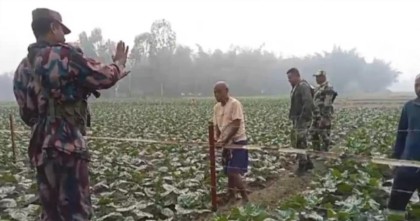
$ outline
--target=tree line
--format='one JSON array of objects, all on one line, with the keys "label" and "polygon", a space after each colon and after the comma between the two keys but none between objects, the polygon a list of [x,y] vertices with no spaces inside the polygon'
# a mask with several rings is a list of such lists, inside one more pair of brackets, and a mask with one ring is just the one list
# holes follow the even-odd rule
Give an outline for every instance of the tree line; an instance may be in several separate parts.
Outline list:
[{"label": "tree line", "polygon": [[[112,90],[102,91],[103,97],[166,96],[207,96],[212,95],[212,86],[216,81],[223,80],[228,82],[232,91],[236,96],[275,95],[289,93],[291,88],[287,80],[286,71],[292,67],[297,67],[305,79],[314,84],[313,74],[319,69],[327,70],[329,80],[340,94],[359,92],[381,92],[397,80],[399,72],[391,67],[390,63],[377,59],[369,62],[357,53],[356,49],[346,50],[336,46],[331,51],[318,53],[301,57],[284,58],[266,50],[262,47],[254,49],[233,47],[226,51],[218,50],[205,50],[199,45],[192,47],[182,45],[177,42],[176,33],[167,20],[156,20],[151,26],[150,31],[140,34],[134,38],[134,44],[130,44],[132,48],[127,66],[131,71],[130,75],[114,86]],[[96,28],[89,33],[83,32],[79,36],[78,43],[86,56],[94,58],[106,63],[110,63],[116,43],[109,39],[104,39],[100,28]],[[9,95],[14,96],[10,93],[12,75],[10,74],[0,76],[1,100]]]}]

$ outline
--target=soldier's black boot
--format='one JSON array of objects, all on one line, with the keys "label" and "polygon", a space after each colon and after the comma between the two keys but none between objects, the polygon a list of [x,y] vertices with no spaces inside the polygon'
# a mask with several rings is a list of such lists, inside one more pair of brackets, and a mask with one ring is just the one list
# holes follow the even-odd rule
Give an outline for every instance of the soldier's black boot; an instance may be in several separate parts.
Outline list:
[{"label": "soldier's black boot", "polygon": [[310,170],[314,168],[314,166],[312,162],[308,156],[302,156],[301,158],[297,158],[299,159],[298,163],[298,167],[295,172],[295,173],[297,176],[301,176],[305,174],[308,170]]},{"label": "soldier's black boot", "polygon": [[306,163],[306,168],[307,170],[311,170],[314,169],[314,165],[312,161],[309,157],[308,155],[307,165]]},{"label": "soldier's black boot", "polygon": [[314,138],[313,137],[312,144],[312,149],[316,151],[321,151],[321,147],[320,142],[318,139]]},{"label": "soldier's black boot", "polygon": [[297,176],[301,176],[304,175],[304,174],[308,169],[307,170],[308,166],[308,160],[307,156],[303,155],[298,155],[298,167],[295,172],[295,173]]},{"label": "soldier's black boot", "polygon": [[299,162],[298,167],[295,172],[295,173],[297,176],[301,176],[304,175],[305,171],[306,173],[305,164]]}]

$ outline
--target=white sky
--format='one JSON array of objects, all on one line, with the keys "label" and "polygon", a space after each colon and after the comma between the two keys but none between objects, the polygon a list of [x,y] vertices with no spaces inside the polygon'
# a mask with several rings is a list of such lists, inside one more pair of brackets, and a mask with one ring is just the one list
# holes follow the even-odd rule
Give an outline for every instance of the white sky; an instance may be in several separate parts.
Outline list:
[{"label": "white sky", "polygon": [[63,21],[73,32],[67,36],[67,41],[75,41],[81,31],[90,31],[96,27],[101,27],[104,37],[117,41],[121,39],[132,46],[135,35],[148,31],[154,20],[163,18],[169,20],[177,34],[177,40],[180,44],[192,46],[198,43],[206,49],[228,49],[231,44],[256,48],[265,42],[265,48],[285,56],[300,56],[325,50],[330,51],[335,44],[345,49],[357,48],[358,53],[370,60],[375,57],[390,62],[393,67],[403,72],[399,83],[390,88],[394,90],[412,91],[414,76],[420,72],[420,36],[419,17],[420,1],[396,0],[292,0],[288,1],[248,0],[148,0],[71,0],[0,0],[0,73],[14,70],[21,58],[25,57],[27,46],[35,40],[30,27],[32,9],[39,7],[47,7],[62,13]]}]

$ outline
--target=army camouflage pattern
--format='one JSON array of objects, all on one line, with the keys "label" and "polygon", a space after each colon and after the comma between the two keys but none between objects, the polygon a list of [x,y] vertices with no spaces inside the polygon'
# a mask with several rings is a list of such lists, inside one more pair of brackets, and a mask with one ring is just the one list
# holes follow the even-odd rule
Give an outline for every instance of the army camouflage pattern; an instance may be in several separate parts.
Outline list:
[{"label": "army camouflage pattern", "polygon": [[48,149],[46,155],[45,165],[41,167],[37,167],[37,180],[39,191],[40,201],[44,208],[41,214],[41,220],[44,221],[82,221],[89,220],[93,217],[93,212],[90,195],[88,170],[89,162],[80,158],[74,157],[65,153],[50,149]]},{"label": "army camouflage pattern", "polygon": [[290,108],[289,117],[293,124],[293,128],[291,136],[292,140],[292,145],[296,148],[303,149],[307,149],[307,141],[308,131],[312,118],[313,103],[310,84],[303,80],[296,85],[291,92],[291,104]]},{"label": "army camouflage pattern", "polygon": [[289,119],[293,121],[295,120],[309,122],[312,120],[313,105],[313,101],[312,97],[311,88],[310,84],[304,80],[302,80],[292,89],[291,94],[291,104],[289,114]]},{"label": "army camouflage pattern", "polygon": [[[313,102],[310,84],[304,80],[301,80],[298,85],[293,88],[291,92],[291,103],[289,115],[289,119],[293,122],[292,123],[293,128],[291,134],[291,141],[292,147],[300,149],[305,149],[308,147],[307,140],[309,134],[309,130],[312,118]],[[299,165],[304,164],[309,160],[309,156],[299,154],[298,157]]]},{"label": "army camouflage pattern", "polygon": [[65,44],[49,45],[46,43],[36,43],[29,46],[28,51],[28,57],[22,61],[15,73],[14,80],[14,91],[17,102],[19,105],[19,111],[23,120],[28,126],[32,126],[33,131],[30,142],[29,151],[31,162],[36,166],[42,165],[42,150],[48,148],[53,148],[68,154],[76,153],[81,154],[87,152],[86,143],[81,130],[85,124],[84,119],[87,114],[87,107],[85,103],[86,89],[95,90],[111,88],[119,79],[122,73],[123,67],[119,67],[115,64],[109,65],[105,65],[94,60],[86,58],[73,47]]},{"label": "army camouflage pattern", "polygon": [[311,126],[312,146],[316,150],[328,151],[330,147],[331,143],[330,139],[331,131],[331,123],[334,111],[333,106],[333,102],[337,94],[332,87],[328,82],[324,82],[324,83],[318,86],[315,90],[313,102],[314,102],[313,121]]},{"label": "army camouflage pattern", "polygon": [[17,69],[14,74],[13,84],[14,94],[19,107],[19,114],[24,123],[28,126],[32,127],[36,122],[38,117],[38,113],[37,108],[31,108],[36,106],[37,99],[29,99],[32,97],[28,94],[34,94],[35,92],[33,77],[31,74],[31,68],[27,58],[25,57],[20,63]]},{"label": "army camouflage pattern", "polygon": [[36,168],[37,174],[37,181],[42,208],[42,220],[62,221],[69,220],[89,220],[92,215],[90,201],[89,188],[88,165],[90,158],[86,142],[83,136],[85,133],[88,110],[85,92],[110,88],[123,76],[124,67],[116,64],[106,65],[92,59],[86,58],[73,47],[66,44],[57,44],[53,45],[43,42],[38,42],[28,46],[28,55],[19,65],[14,76],[14,92],[19,108],[20,116],[27,126],[31,126],[32,132],[28,149],[28,153],[32,166]]},{"label": "army camouflage pattern", "polygon": [[291,132],[291,141],[292,147],[299,149],[305,149],[308,147],[307,138],[309,134],[309,130],[311,123],[312,122],[303,121],[299,122],[297,121],[293,121],[293,128]]},{"label": "army camouflage pattern", "polygon": [[[101,94],[101,93],[95,90],[93,91],[88,90],[90,89],[86,89],[84,97],[85,97],[83,104],[81,107],[82,108],[86,110],[80,112],[82,112],[88,113],[87,114],[87,116],[83,119],[85,123],[86,121],[85,127],[82,128],[82,134],[85,136],[87,134],[86,127],[91,127],[91,110],[88,103],[88,99],[92,94],[97,98],[99,98]],[[83,52],[78,43],[67,43],[71,46],[74,47],[75,50],[83,55]]]}]

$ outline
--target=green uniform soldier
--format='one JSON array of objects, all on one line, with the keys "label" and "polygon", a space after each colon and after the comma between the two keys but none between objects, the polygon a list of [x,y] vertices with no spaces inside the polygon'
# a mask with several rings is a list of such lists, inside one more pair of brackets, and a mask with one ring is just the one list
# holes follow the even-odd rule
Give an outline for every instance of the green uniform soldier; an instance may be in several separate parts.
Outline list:
[{"label": "green uniform soldier", "polygon": [[[312,120],[313,104],[313,91],[311,86],[305,79],[301,79],[299,71],[295,68],[290,68],[287,73],[289,81],[292,87],[291,96],[291,103],[289,115],[289,119],[291,120],[293,125],[293,129],[291,135],[291,141],[293,148],[304,149],[308,148],[307,142],[308,132],[311,125]],[[298,154],[298,164],[297,175],[301,175],[308,170],[313,169],[313,165],[308,155]]]},{"label": "green uniform soldier", "polygon": [[313,119],[311,127],[312,143],[313,149],[318,150],[324,151],[328,151],[330,147],[331,143],[330,137],[331,133],[331,125],[332,117],[334,112],[333,103],[337,95],[337,92],[335,92],[331,84],[327,81],[326,72],[320,69],[314,76],[316,77],[316,81],[318,85],[315,89],[313,101],[314,105],[313,115]]}]

